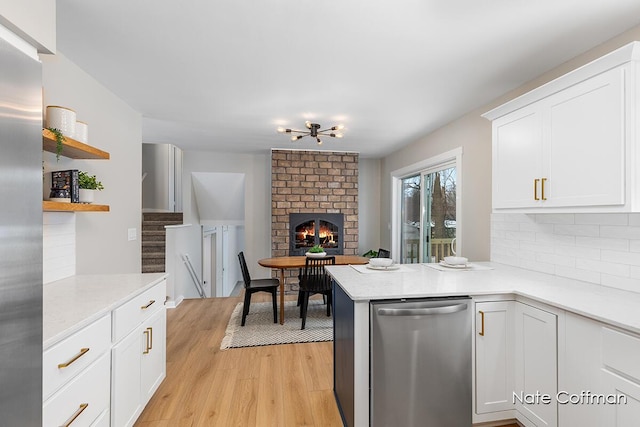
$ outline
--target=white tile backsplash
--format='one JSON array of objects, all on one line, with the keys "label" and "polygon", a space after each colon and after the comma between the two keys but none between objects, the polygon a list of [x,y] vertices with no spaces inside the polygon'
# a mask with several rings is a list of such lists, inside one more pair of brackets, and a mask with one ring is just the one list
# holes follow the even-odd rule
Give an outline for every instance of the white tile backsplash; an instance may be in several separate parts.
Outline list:
[{"label": "white tile backsplash", "polygon": [[497,262],[565,277],[636,292],[640,292],[640,214],[516,214],[498,213],[491,216],[491,260]]},{"label": "white tile backsplash", "polygon": [[44,284],[75,275],[76,271],[76,229],[75,214],[67,212],[43,212],[43,282]]}]

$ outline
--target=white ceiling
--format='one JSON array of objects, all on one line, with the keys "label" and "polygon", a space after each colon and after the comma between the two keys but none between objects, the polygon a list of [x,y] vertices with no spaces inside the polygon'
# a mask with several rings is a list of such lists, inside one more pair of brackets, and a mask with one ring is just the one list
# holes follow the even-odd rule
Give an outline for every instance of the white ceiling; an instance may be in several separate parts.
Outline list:
[{"label": "white ceiling", "polygon": [[[143,142],[171,143],[183,148],[236,152],[267,152],[271,148],[323,149],[360,152],[363,157],[382,157],[614,36],[640,23],[640,0],[204,0],[57,0],[58,50],[143,115]],[[320,148],[308,137],[294,143],[275,129],[280,125],[301,129],[307,119],[326,126],[345,124],[344,139],[326,139]]]}]

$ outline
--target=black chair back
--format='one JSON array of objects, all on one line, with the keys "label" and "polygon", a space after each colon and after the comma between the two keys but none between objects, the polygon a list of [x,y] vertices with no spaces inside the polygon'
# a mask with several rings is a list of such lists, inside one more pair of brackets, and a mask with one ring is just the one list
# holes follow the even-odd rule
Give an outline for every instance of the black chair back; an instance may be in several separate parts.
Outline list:
[{"label": "black chair back", "polygon": [[245,259],[243,252],[241,250],[238,255],[239,260],[242,273],[244,282],[245,288],[249,287],[251,282],[251,279]]},{"label": "black chair back", "polygon": [[379,248],[377,258],[390,258],[390,251],[385,249]]},{"label": "black chair back", "polygon": [[302,275],[301,286],[303,289],[312,290],[326,290],[331,288],[331,280],[324,268],[325,265],[335,265],[335,256],[327,256],[320,258],[307,257],[305,263],[305,268]]}]

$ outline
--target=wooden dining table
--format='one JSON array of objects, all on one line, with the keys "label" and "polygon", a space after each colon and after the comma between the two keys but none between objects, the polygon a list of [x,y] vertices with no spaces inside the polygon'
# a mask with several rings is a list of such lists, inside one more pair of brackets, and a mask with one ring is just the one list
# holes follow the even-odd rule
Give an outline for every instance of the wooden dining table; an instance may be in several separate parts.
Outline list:
[{"label": "wooden dining table", "polygon": [[[305,268],[306,256],[286,256],[280,257],[267,258],[258,260],[258,264],[264,267],[280,270],[279,290],[280,292],[280,324],[284,324],[284,305],[285,279],[284,272],[288,269],[296,269]],[[355,255],[335,255],[335,265],[361,265],[369,263],[369,258]]]}]

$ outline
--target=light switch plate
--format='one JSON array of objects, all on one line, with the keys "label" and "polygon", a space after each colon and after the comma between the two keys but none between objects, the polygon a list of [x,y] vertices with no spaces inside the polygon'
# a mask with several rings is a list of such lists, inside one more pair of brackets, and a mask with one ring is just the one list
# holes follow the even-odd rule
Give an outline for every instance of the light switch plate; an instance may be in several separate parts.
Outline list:
[{"label": "light switch plate", "polygon": [[135,228],[129,228],[128,231],[128,241],[135,241],[137,238],[137,229]]}]

